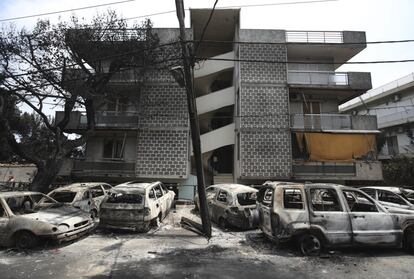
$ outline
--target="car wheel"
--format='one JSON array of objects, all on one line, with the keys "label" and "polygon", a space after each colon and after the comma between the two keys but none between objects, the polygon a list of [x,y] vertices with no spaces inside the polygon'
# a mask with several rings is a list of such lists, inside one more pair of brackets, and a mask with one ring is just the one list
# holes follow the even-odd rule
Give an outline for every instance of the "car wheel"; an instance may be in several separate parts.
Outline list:
[{"label": "car wheel", "polygon": [[317,256],[321,253],[322,249],[322,243],[320,239],[317,235],[310,233],[302,235],[299,239],[299,245],[301,253],[305,256]]},{"label": "car wheel", "polygon": [[22,231],[17,233],[14,240],[15,240],[15,244],[18,249],[22,249],[22,250],[34,248],[38,243],[38,238],[32,233],[28,231]]},{"label": "car wheel", "polygon": [[227,230],[229,226],[228,223],[228,221],[223,217],[222,216],[219,220],[218,224],[221,229],[223,230]]}]

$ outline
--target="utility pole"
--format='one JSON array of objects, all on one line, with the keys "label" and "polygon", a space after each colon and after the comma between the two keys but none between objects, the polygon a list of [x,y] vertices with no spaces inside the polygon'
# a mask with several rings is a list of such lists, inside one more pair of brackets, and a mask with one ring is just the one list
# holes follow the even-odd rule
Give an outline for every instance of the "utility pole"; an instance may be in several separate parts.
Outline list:
[{"label": "utility pole", "polygon": [[190,59],[190,52],[186,40],[184,17],[184,5],[183,0],[175,0],[177,17],[179,22],[180,30],[180,39],[183,58],[184,76],[190,122],[194,158],[195,160],[197,176],[198,188],[197,186],[199,201],[199,207],[203,231],[206,237],[211,238],[211,223],[207,204],[204,179],[201,150],[200,132],[195,97],[193,83],[192,67],[194,67],[193,63],[193,59]]}]

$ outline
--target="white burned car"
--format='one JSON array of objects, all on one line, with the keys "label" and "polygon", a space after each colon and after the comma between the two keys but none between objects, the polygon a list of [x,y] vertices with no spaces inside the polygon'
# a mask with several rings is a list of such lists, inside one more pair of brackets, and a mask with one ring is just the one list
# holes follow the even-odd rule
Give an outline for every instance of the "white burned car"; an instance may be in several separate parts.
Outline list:
[{"label": "white burned car", "polygon": [[160,182],[146,183],[128,182],[115,186],[110,192],[110,197],[101,205],[100,222],[100,226],[104,228],[117,229],[125,229],[144,232],[148,232],[152,225],[158,226],[161,221],[165,218],[173,206],[175,194],[173,191],[168,190],[164,184]]},{"label": "white burned car", "polygon": [[84,211],[90,213],[93,218],[97,217],[99,215],[100,207],[103,201],[107,199],[109,191],[113,187],[107,183],[95,182],[90,182],[88,183],[75,183],[62,187],[60,187],[48,193],[48,196],[59,202],[64,204],[71,205]]},{"label": "white burned car", "polygon": [[410,214],[414,214],[414,204],[409,201],[406,193],[403,188],[395,187],[371,186],[367,187],[358,188],[376,200],[381,204],[389,211],[393,213]]},{"label": "white burned car", "polygon": [[[215,222],[223,229],[225,229],[231,226],[241,229],[253,229],[258,227],[259,217],[256,204],[256,196],[257,190],[251,187],[239,184],[217,184],[206,188],[206,196],[209,213],[211,220]],[[199,202],[198,195],[196,195],[194,201],[196,209],[197,211],[199,207]]]},{"label": "white burned car", "polygon": [[391,213],[380,204],[365,193],[357,189],[340,185],[323,183],[317,184],[284,183],[269,184],[260,189],[258,196],[258,205],[260,217],[260,227],[266,237],[276,242],[296,241],[299,245],[301,252],[305,255],[318,255],[324,247],[355,246],[377,246],[404,247],[414,253],[414,214],[399,214]]},{"label": "white burned car", "polygon": [[81,236],[91,231],[97,225],[90,215],[76,208],[59,203],[41,193],[35,192],[5,192],[0,194],[0,246],[16,246],[22,249],[34,248],[40,239],[45,238],[55,240],[59,242],[72,240]]}]

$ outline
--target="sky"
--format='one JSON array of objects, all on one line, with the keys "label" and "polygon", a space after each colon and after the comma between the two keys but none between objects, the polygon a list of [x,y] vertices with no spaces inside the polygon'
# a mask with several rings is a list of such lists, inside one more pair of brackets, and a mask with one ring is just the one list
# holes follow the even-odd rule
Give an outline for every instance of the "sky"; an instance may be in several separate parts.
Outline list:
[{"label": "sky", "polygon": [[[329,2],[256,7],[245,7],[241,9],[241,28],[252,29],[320,30],[327,31],[340,31],[345,30],[366,32],[367,41],[380,41],[414,39],[414,21],[413,17],[414,5],[414,0],[334,0]],[[0,0],[0,20],[9,18],[64,10],[113,2],[120,2],[120,0]],[[83,17],[87,20],[98,12],[104,12],[109,8],[116,10],[125,18],[133,17],[175,10],[175,0],[136,0],[113,5],[77,11],[75,12],[78,17]],[[371,72],[373,87],[377,87],[414,72],[414,62],[409,63],[355,65],[345,65],[339,68],[338,71],[356,71]],[[414,43],[369,45],[365,49],[350,61],[366,61],[414,59]],[[217,7],[256,4],[299,2],[301,0],[219,0]],[[178,27],[176,15],[173,11],[172,13],[150,17],[156,27]],[[185,8],[211,8],[215,0],[184,0]],[[13,21],[18,26],[30,29],[35,23],[38,17]],[[65,19],[70,16],[71,12],[44,16],[41,18],[48,18],[53,22],[57,22],[59,18]],[[188,15],[185,24],[189,26]],[[7,24],[11,21],[6,21],[2,24]]]}]

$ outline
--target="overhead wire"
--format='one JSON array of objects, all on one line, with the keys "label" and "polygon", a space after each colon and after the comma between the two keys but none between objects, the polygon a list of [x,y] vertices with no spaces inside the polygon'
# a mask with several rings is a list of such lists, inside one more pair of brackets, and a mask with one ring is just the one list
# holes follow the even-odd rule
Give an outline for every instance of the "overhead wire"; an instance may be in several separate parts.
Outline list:
[{"label": "overhead wire", "polygon": [[128,2],[133,2],[137,0],[124,0],[122,1],[113,2],[102,4],[100,4],[82,7],[69,9],[57,11],[41,13],[37,14],[28,15],[16,17],[0,19],[0,22],[11,21],[36,17],[40,17],[42,16],[56,14],[70,12],[80,10],[95,8],[112,5],[121,4]]}]

